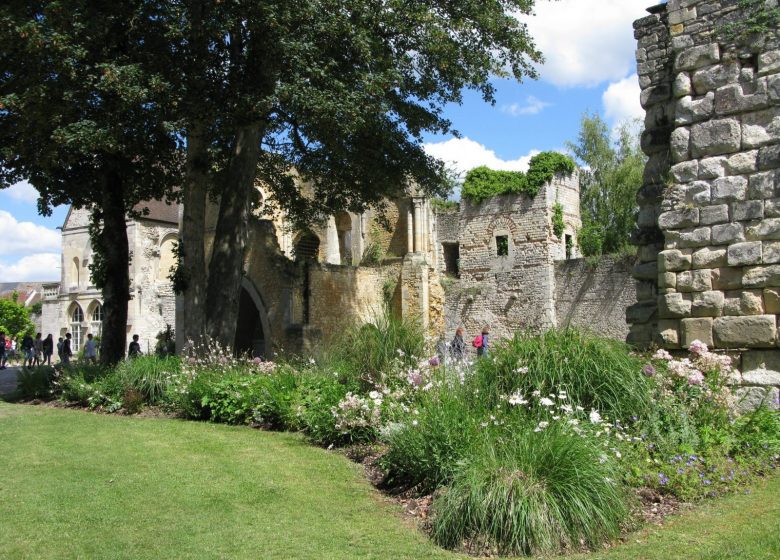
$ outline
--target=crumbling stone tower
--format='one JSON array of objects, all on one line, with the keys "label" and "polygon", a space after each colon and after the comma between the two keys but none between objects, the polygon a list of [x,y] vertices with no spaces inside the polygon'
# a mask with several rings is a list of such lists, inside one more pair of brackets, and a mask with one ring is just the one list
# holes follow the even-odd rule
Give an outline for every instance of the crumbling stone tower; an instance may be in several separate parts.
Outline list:
[{"label": "crumbling stone tower", "polygon": [[780,312],[780,40],[776,29],[750,35],[740,32],[740,24],[747,16],[736,0],[671,0],[648,10],[650,15],[635,22],[638,71],[646,115],[642,146],[649,158],[639,199],[640,209],[637,239],[640,261],[636,268],[639,303],[628,310],[628,318],[632,325],[630,340],[641,345],[657,344],[670,349],[685,347],[695,339],[736,355],[741,372],[739,392],[748,407],[766,399],[776,406],[780,381],[780,356],[777,319]]}]

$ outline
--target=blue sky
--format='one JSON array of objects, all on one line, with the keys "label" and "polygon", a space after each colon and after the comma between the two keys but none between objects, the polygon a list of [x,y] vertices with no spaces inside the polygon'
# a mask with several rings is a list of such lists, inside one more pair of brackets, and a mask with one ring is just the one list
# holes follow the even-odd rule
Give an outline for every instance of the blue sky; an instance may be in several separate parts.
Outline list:
[{"label": "blue sky", "polygon": [[[654,4],[653,0],[537,0],[536,15],[524,19],[546,60],[538,81],[527,80],[520,84],[505,80],[496,80],[498,102],[493,106],[484,103],[478,94],[466,92],[462,106],[448,106],[446,114],[461,134],[461,138],[429,136],[425,140],[426,150],[462,173],[480,164],[499,169],[524,170],[531,156],[540,151],[564,149],[566,142],[576,139],[581,116],[585,111],[598,112],[613,126],[626,119],[642,118],[634,57],[633,21],[647,15],[646,8]],[[33,280],[44,281],[58,280],[60,276],[60,234],[56,228],[62,225],[68,209],[55,208],[51,217],[37,216],[35,190],[24,182],[0,192],[0,282]]]}]

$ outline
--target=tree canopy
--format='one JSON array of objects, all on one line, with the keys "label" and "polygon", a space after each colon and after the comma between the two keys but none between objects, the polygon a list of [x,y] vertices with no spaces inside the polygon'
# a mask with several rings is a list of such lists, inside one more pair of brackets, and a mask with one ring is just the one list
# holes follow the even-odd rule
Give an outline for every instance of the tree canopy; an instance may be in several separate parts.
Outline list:
[{"label": "tree canopy", "polygon": [[26,334],[34,334],[34,325],[30,319],[28,310],[23,303],[18,302],[18,293],[14,291],[10,299],[4,298],[0,299],[0,331],[4,332],[7,336],[20,338]]}]

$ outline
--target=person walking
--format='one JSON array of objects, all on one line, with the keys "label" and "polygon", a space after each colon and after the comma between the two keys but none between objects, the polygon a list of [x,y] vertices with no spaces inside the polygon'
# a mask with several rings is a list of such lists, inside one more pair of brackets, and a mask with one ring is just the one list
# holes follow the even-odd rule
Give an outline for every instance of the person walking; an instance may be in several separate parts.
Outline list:
[{"label": "person walking", "polygon": [[36,335],[33,348],[34,352],[34,365],[38,366],[42,365],[43,361],[43,344],[42,333],[38,332]]},{"label": "person walking", "polygon": [[4,331],[0,330],[0,370],[6,368],[5,364],[6,362],[6,339]]},{"label": "person walking", "polygon": [[84,351],[84,356],[85,362],[95,364],[97,363],[97,353],[96,346],[95,342],[91,333],[87,334],[87,340],[85,344]]},{"label": "person walking", "polygon": [[21,348],[23,356],[23,361],[22,368],[32,367],[34,358],[34,342],[32,336],[27,332],[22,339]]},{"label": "person walking", "polygon": [[481,334],[476,337],[473,342],[473,346],[476,348],[478,357],[483,357],[488,354],[489,342],[489,329],[486,325],[482,330]]},{"label": "person walking", "polygon": [[57,352],[58,358],[60,363],[62,363],[64,341],[63,337],[59,337],[58,339],[57,346]]},{"label": "person walking", "polygon": [[450,356],[453,361],[462,361],[465,356],[465,343],[463,337],[464,331],[462,327],[457,328],[453,339],[450,344]]},{"label": "person walking", "polygon": [[65,339],[63,342],[61,359],[61,363],[65,366],[67,366],[70,364],[70,360],[73,354],[72,355],[71,340],[72,336],[69,332],[65,334]]},{"label": "person walking", "polygon": [[137,357],[141,355],[141,347],[139,341],[139,335],[134,334],[130,343],[128,347],[128,358],[133,358]]},{"label": "person walking", "polygon": [[51,359],[53,352],[53,346],[54,346],[52,334],[48,334],[46,338],[43,341],[43,346],[42,344],[43,352],[43,363],[46,365],[51,366]]}]

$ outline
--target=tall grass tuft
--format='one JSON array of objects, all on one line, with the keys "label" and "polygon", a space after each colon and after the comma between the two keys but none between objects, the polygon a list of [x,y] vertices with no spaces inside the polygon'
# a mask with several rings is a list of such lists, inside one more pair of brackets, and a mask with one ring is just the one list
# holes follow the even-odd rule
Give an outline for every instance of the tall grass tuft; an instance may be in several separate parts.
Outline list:
[{"label": "tall grass tuft", "polygon": [[126,390],[137,390],[148,404],[158,404],[162,402],[174,375],[180,370],[180,359],[174,356],[162,358],[155,355],[149,355],[123,361],[118,364],[114,373]]},{"label": "tall grass tuft", "polygon": [[565,390],[571,402],[589,409],[594,408],[618,418],[627,419],[634,415],[642,416],[651,409],[651,385],[642,372],[643,362],[631,355],[629,348],[621,342],[598,337],[589,333],[572,329],[554,330],[538,335],[518,332],[513,338],[492,348],[490,358],[477,361],[472,382],[492,407],[499,403],[499,395],[507,395],[517,391],[527,394],[537,389],[543,394]]},{"label": "tall grass tuft", "polygon": [[18,371],[17,376],[17,387],[15,392],[10,396],[9,400],[17,400],[48,399],[52,398],[52,381],[54,377],[54,372],[53,368],[46,366],[41,366],[32,368],[23,368]]},{"label": "tall grass tuft", "polygon": [[609,460],[602,457],[598,448],[587,441],[558,427],[552,427],[541,432],[534,432],[530,429],[514,430],[505,437],[502,445],[486,445],[457,471],[449,487],[433,500],[433,537],[438,544],[448,548],[467,547],[481,551],[487,548],[506,555],[553,553],[588,546],[596,546],[619,535],[621,526],[628,518],[626,498],[617,482],[619,477]]}]

